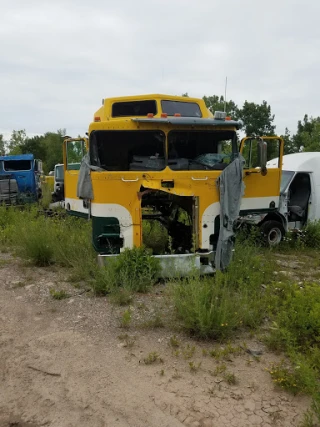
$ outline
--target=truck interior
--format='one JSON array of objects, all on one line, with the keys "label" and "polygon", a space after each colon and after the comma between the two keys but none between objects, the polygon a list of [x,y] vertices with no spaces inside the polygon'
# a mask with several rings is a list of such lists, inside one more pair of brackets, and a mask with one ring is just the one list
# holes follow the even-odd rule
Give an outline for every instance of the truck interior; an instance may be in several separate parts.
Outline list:
[{"label": "truck interior", "polygon": [[173,170],[223,170],[234,158],[233,153],[237,153],[236,133],[233,131],[173,130],[168,133],[168,153],[166,157],[166,134],[161,131],[137,131],[97,131],[91,132],[90,148],[91,164],[109,171],[162,171],[167,165]]},{"label": "truck interior", "polygon": [[[238,155],[237,135],[234,130],[204,130],[200,129],[190,130],[180,130],[170,130],[167,135],[162,130],[136,130],[132,131],[100,130],[92,131],[90,137],[90,160],[91,164],[107,171],[160,171],[168,167],[175,172],[184,171],[212,170],[221,171]],[[154,254],[173,253],[186,254],[199,249],[198,234],[198,197],[184,196],[141,186],[139,193],[141,202],[143,231],[143,243],[152,247]],[[162,182],[162,188],[173,188],[174,180],[170,178]],[[162,235],[161,245],[154,236]],[[152,235],[154,239],[148,237],[148,231]]]},{"label": "truck interior", "polygon": [[[189,253],[197,249],[197,243],[193,238],[196,232],[195,227],[197,226],[196,215],[196,198],[192,197],[183,197],[170,194],[163,191],[157,191],[141,188],[141,199],[143,226],[143,243],[152,249],[154,254],[173,253]],[[154,221],[158,222],[158,226],[155,227]],[[151,233],[152,239],[149,238],[148,233]],[[157,241],[160,237],[161,242]]]},{"label": "truck interior", "polygon": [[289,218],[288,217],[289,222],[301,222],[303,226],[306,223],[308,218],[308,205],[311,193],[311,188],[310,175],[307,173],[301,173],[296,174],[290,185],[289,190],[288,196],[289,200],[288,204]]}]

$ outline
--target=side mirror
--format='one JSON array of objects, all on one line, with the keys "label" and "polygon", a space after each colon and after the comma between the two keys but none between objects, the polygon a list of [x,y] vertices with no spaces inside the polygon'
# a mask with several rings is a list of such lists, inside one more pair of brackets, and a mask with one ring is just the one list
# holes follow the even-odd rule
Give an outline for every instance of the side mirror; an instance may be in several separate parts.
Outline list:
[{"label": "side mirror", "polygon": [[264,176],[267,174],[267,166],[266,168],[267,162],[267,142],[265,141],[261,138],[259,138],[258,141],[258,157],[259,165],[261,169],[261,175]]}]

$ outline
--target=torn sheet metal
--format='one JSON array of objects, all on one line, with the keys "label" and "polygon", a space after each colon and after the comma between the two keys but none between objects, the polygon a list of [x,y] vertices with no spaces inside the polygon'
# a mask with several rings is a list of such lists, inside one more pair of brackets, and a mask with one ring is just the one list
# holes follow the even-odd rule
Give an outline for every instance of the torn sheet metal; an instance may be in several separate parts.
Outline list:
[{"label": "torn sheet metal", "polygon": [[243,180],[243,169],[245,162],[243,157],[239,156],[225,168],[217,180],[217,184],[219,188],[220,196],[220,228],[215,259],[215,268],[218,270],[225,270],[230,263],[231,262],[235,239],[234,237],[235,233],[234,226],[236,221],[239,216],[241,200],[244,193],[245,186]]}]

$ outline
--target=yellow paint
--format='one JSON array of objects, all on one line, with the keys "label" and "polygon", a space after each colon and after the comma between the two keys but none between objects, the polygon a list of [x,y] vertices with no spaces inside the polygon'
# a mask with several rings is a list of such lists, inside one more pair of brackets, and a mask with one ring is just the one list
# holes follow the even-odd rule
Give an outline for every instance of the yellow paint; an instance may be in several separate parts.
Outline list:
[{"label": "yellow paint", "polygon": [[44,178],[44,182],[53,193],[54,189],[54,177],[53,175],[51,176],[45,176]]},{"label": "yellow paint", "polygon": [[[132,171],[116,172],[104,171],[100,172],[92,171],[91,174],[94,196],[92,203],[107,204],[111,203],[122,205],[130,212],[133,219],[134,227],[133,240],[135,246],[140,246],[142,242],[142,220],[141,203],[138,195],[141,186],[150,189],[154,189],[182,196],[199,196],[199,247],[202,248],[202,215],[209,206],[220,201],[216,182],[222,171],[212,170],[188,171],[174,171],[167,167],[162,171]],[[105,99],[102,106],[94,115],[94,120],[89,127],[89,136],[92,131],[97,130],[161,130],[166,136],[170,130],[186,130],[190,129],[199,130],[213,130],[213,127],[201,126],[179,126],[166,123],[140,123],[132,121],[131,117],[111,118],[112,104],[118,101],[122,101],[155,99],[157,103],[157,113],[154,117],[161,117],[161,99],[173,100],[187,102],[195,102],[199,105],[203,118],[212,118],[212,114],[206,107],[204,101],[200,99],[162,95],[140,96]],[[279,197],[279,190],[281,169],[270,169],[267,175],[263,176],[256,170],[246,170],[244,181],[246,188],[244,197]],[[78,175],[78,171],[70,171],[65,169],[65,194],[66,198],[76,199],[76,194]],[[174,188],[170,189],[161,187],[161,180],[174,180]],[[237,130],[230,122],[230,127],[214,127],[214,130]],[[64,145],[64,163],[66,166],[66,150]]]}]

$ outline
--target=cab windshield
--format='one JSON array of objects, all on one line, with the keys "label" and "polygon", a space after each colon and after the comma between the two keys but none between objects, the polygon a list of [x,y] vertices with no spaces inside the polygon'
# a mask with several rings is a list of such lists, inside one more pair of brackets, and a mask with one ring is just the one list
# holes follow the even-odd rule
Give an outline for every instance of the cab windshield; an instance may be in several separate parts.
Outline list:
[{"label": "cab windshield", "polygon": [[55,176],[56,180],[61,180],[61,182],[64,178],[64,165],[60,165],[55,167]]},{"label": "cab windshield", "polygon": [[168,138],[168,165],[171,169],[178,170],[220,170],[225,168],[235,157],[238,153],[236,132],[232,131],[209,131],[193,130],[182,131],[169,131]]}]

